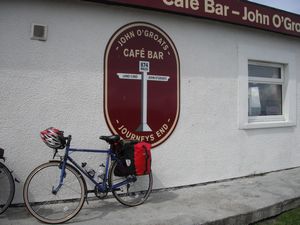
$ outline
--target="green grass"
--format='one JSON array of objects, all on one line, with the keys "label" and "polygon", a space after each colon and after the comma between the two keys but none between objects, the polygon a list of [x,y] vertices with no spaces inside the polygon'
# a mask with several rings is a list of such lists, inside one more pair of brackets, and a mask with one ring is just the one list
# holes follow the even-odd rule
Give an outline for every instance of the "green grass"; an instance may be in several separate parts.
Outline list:
[{"label": "green grass", "polygon": [[300,225],[300,207],[295,209],[284,213],[276,217],[269,220],[264,221],[257,223],[253,224],[256,225]]}]

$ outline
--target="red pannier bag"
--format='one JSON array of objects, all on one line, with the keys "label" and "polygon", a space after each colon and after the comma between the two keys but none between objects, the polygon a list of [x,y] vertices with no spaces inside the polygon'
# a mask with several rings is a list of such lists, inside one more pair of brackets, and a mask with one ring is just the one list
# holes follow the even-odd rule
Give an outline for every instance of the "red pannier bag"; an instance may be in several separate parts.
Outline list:
[{"label": "red pannier bag", "polygon": [[151,144],[144,142],[140,142],[134,145],[134,161],[135,171],[135,175],[140,176],[138,175],[143,175],[150,174],[151,170]]}]

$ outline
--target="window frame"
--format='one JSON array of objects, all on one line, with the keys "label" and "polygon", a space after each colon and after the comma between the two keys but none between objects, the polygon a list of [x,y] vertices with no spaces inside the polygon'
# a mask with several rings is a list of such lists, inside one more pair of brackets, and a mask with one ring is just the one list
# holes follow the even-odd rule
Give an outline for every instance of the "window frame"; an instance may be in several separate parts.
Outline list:
[{"label": "window frame", "polygon": [[[296,95],[297,97],[296,88],[296,57],[294,53],[284,52],[281,50],[272,49],[271,47],[267,48],[266,46],[255,46],[243,44],[239,44],[238,49],[238,121],[239,129],[251,129],[264,128],[285,127],[296,126]],[[282,115],[258,116],[252,117],[248,115],[248,97],[249,79],[248,68],[249,62],[254,62],[272,65],[282,65],[282,71],[281,78],[283,82],[282,91]],[[270,81],[269,78],[262,78],[261,81]]]}]

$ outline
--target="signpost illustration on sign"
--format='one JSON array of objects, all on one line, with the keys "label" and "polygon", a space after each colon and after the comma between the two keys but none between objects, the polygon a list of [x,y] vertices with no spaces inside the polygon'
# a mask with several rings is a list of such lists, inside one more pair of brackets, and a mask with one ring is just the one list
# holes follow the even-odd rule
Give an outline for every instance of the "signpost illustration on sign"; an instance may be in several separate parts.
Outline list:
[{"label": "signpost illustration on sign", "polygon": [[125,26],[119,29],[112,37],[107,46],[105,54],[104,99],[104,108],[106,121],[112,133],[120,135],[123,139],[135,139],[148,142],[154,147],[165,141],[172,133],[177,123],[179,116],[179,100],[180,92],[179,84],[180,80],[179,75],[179,58],[175,46],[167,34],[159,28],[151,24],[147,23],[137,22]]},{"label": "signpost illustration on sign", "polygon": [[168,76],[150,75],[146,74],[149,72],[149,62],[145,61],[139,61],[139,71],[143,73],[141,74],[131,74],[117,73],[120,79],[135,79],[142,80],[141,97],[142,101],[141,112],[141,123],[137,129],[135,130],[141,132],[152,131],[152,130],[147,123],[147,82],[148,80],[159,81],[168,81],[169,77]]}]

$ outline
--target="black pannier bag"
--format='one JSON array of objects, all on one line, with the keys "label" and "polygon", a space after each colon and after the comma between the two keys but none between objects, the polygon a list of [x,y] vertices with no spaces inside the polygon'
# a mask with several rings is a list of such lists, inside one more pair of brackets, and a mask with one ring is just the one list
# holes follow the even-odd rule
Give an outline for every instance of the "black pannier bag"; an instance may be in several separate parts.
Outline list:
[{"label": "black pannier bag", "polygon": [[117,176],[122,177],[126,177],[130,175],[131,175],[131,173],[129,169],[126,165],[125,160],[120,160],[116,166],[115,170],[114,171],[114,175]]},{"label": "black pannier bag", "polygon": [[[134,174],[133,168],[127,165],[131,163],[131,159],[133,159],[134,148],[134,144],[138,142],[136,141],[131,141],[121,140],[120,142],[122,146],[121,152],[120,150],[117,155],[118,159],[118,163],[114,171],[114,175],[117,176],[124,177]],[[126,158],[127,160],[127,164],[126,163]]]}]

